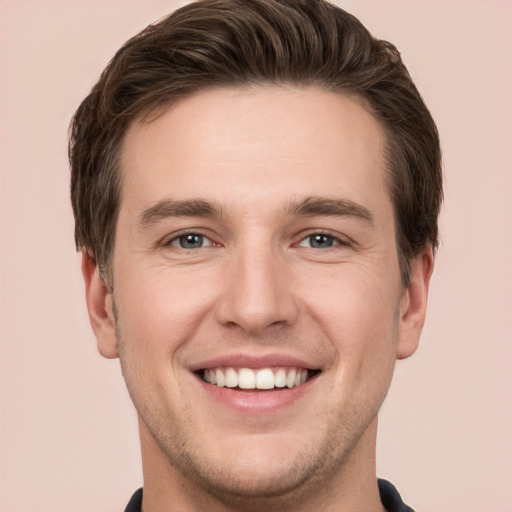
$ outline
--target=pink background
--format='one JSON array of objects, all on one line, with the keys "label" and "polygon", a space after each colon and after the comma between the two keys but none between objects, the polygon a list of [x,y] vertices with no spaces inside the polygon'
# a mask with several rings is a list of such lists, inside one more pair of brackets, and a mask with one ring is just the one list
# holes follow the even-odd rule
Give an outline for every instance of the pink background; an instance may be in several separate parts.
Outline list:
[{"label": "pink background", "polygon": [[[183,2],[150,0],[58,1],[0,0],[0,120],[1,374],[0,511],[17,512],[74,512],[123,510],[130,495],[142,482],[135,413],[128,398],[117,361],[105,361],[97,354],[86,311],[78,259],[73,247],[73,221],[69,203],[66,134],[70,117],[110,57],[127,38]],[[441,221],[443,241],[433,281],[428,318],[419,352],[412,359],[398,363],[394,383],[382,411],[378,452],[378,473],[396,483],[404,498],[419,512],[512,512],[512,239],[510,198],[512,194],[512,102],[510,92],[512,80],[512,2],[507,0],[403,0],[345,1],[339,3],[360,18],[376,36],[392,40],[400,49],[438,124],[443,142],[446,179],[446,202]]]}]

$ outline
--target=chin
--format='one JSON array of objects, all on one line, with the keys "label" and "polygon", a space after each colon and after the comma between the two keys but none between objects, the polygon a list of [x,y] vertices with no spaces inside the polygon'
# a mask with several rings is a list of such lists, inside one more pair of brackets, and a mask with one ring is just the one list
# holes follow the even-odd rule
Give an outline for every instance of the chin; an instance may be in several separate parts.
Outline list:
[{"label": "chin", "polygon": [[304,485],[314,474],[316,469],[313,465],[287,459],[278,462],[269,460],[266,464],[261,458],[257,461],[250,461],[232,460],[228,463],[218,464],[203,460],[199,464],[192,462],[188,465],[189,475],[212,494],[223,500],[240,498],[257,500],[267,498],[283,498]]},{"label": "chin", "polygon": [[314,443],[306,442],[291,435],[277,435],[269,433],[253,435],[226,436],[226,441],[217,439],[215,444],[209,439],[209,451],[205,446],[185,444],[181,453],[176,453],[175,446],[160,446],[169,464],[189,481],[193,481],[210,494],[222,501],[230,501],[239,499],[260,501],[272,499],[285,501],[296,494],[297,489],[305,489],[318,482],[329,463],[329,448],[320,442]]}]

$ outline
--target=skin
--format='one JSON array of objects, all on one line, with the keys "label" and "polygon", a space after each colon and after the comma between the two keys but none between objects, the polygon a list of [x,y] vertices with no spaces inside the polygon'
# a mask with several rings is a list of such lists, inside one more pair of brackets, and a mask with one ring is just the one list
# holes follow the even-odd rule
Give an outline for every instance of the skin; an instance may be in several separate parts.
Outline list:
[{"label": "skin", "polygon": [[[392,204],[385,184],[384,131],[360,99],[314,89],[262,87],[249,90],[221,89],[200,93],[176,103],[151,122],[136,122],[128,129],[121,161],[123,188],[112,263],[113,289],[102,282],[94,262],[84,254],[83,267],[90,317],[101,355],[120,358],[126,383],[139,416],[144,475],[144,512],[164,511],[171,502],[177,511],[279,510],[382,511],[376,483],[375,450],[378,411],[390,384],[396,359],[408,357],[416,350],[424,320],[433,256],[429,246],[412,261],[411,283],[405,290],[400,281]],[[261,355],[283,354],[295,356],[321,371],[297,400],[270,413],[250,414],[214,401],[191,368],[212,357],[239,354]],[[328,212],[305,215],[290,206],[310,198],[350,202],[372,218]],[[171,210],[151,216],[153,206],[165,201],[201,200],[217,206],[221,215],[170,215]],[[203,235],[204,247],[184,250],[178,240],[184,231]],[[312,246],[312,234],[325,234],[324,247]]]}]

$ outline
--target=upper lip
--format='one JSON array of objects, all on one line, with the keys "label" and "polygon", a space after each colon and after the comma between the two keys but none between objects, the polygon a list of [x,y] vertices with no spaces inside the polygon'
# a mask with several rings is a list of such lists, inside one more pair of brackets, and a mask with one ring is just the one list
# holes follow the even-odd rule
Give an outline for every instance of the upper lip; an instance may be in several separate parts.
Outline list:
[{"label": "upper lip", "polygon": [[292,367],[313,370],[320,370],[318,366],[295,356],[287,354],[274,354],[258,355],[250,354],[237,353],[218,356],[201,361],[190,366],[191,371],[197,371],[205,369],[224,367],[232,367],[256,369],[280,366],[283,367]]}]

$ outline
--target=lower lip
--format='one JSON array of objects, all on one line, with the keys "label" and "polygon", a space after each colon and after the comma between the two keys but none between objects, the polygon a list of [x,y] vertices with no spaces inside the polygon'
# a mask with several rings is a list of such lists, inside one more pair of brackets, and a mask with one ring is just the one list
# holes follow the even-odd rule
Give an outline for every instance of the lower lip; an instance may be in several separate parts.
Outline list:
[{"label": "lower lip", "polygon": [[221,387],[204,382],[199,376],[198,379],[206,393],[216,401],[226,406],[239,412],[250,414],[275,413],[292,405],[307,393],[318,377],[316,375],[305,383],[293,388],[275,388],[271,390],[247,390],[242,391],[231,388]]}]

